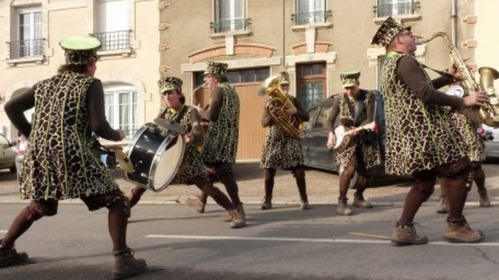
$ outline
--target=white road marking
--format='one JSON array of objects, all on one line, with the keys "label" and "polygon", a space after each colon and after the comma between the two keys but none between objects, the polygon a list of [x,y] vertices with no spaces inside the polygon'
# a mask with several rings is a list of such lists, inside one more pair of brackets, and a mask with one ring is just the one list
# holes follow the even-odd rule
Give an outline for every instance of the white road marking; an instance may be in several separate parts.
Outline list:
[{"label": "white road marking", "polygon": [[[332,238],[330,239],[316,238],[318,239],[310,238],[297,238],[275,237],[256,237],[234,236],[208,236],[186,235],[161,235],[152,234],[144,236],[147,238],[170,239],[203,240],[231,240],[254,241],[281,242],[298,242],[321,243],[330,243],[357,244],[361,243],[366,244],[390,244],[390,241],[384,240],[351,239],[336,239]],[[447,246],[470,246],[493,247],[499,247],[499,243],[495,242],[488,242],[472,244],[468,244],[462,243],[458,244],[441,241],[436,241],[434,242],[429,242],[428,245]]]}]

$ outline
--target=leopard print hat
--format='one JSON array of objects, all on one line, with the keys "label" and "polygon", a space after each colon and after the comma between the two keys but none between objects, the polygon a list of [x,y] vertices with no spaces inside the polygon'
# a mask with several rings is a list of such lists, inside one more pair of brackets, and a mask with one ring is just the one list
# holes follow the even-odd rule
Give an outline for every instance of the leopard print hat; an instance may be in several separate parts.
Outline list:
[{"label": "leopard print hat", "polygon": [[101,46],[101,42],[96,38],[92,36],[70,36],[72,37],[67,37],[61,40],[59,44],[65,53],[66,64],[85,65],[93,63],[98,60],[97,51]]},{"label": "leopard print hat", "polygon": [[396,36],[398,34],[403,30],[411,30],[411,27],[406,27],[399,23],[391,17],[388,17],[379,28],[373,38],[371,44],[379,45],[386,48],[392,41]]}]

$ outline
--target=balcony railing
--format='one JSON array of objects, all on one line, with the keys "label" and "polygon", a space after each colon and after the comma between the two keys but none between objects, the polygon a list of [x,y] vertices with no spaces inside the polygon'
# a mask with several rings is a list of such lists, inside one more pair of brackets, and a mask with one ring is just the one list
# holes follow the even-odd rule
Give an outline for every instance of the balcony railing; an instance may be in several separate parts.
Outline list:
[{"label": "balcony railing", "polygon": [[213,31],[215,33],[221,33],[233,31],[247,30],[251,22],[251,18],[242,18],[240,19],[219,20],[210,23],[210,27]]},{"label": "balcony railing", "polygon": [[324,23],[326,22],[328,18],[332,16],[332,14],[331,10],[324,10],[324,11],[302,12],[294,14],[293,13],[291,18],[295,25],[302,25],[312,23]]},{"label": "balcony railing", "polygon": [[123,31],[102,32],[91,34],[95,37],[101,41],[101,48],[98,50],[101,51],[122,50],[131,48],[131,30],[125,30]]},{"label": "balcony railing", "polygon": [[33,39],[7,42],[9,50],[9,59],[17,59],[44,55],[44,38],[39,38],[37,39]]},{"label": "balcony railing", "polygon": [[377,17],[385,17],[395,15],[411,15],[416,13],[416,10],[420,8],[420,4],[419,1],[413,0],[378,0],[377,6],[373,7]]}]

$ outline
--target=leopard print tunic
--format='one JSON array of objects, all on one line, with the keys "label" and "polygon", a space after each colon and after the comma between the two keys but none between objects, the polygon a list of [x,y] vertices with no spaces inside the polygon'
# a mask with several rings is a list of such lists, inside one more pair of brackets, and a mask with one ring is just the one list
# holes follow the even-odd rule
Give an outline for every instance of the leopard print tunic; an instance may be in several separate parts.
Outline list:
[{"label": "leopard print tunic", "polygon": [[91,153],[92,137],[92,132],[89,125],[89,118],[87,108],[87,91],[94,78],[85,75],[72,72],[66,72],[43,81],[34,85],[35,103],[35,112],[25,160],[23,164],[23,172],[21,182],[21,194],[23,198],[60,200],[68,198],[77,198],[81,196],[87,196],[120,192],[118,187],[104,165]]},{"label": "leopard print tunic", "polygon": [[[266,169],[282,169],[287,170],[303,165],[304,161],[301,139],[295,139],[287,136],[279,126],[275,124],[271,124],[267,132],[262,150],[261,157],[260,167]],[[297,99],[293,96],[288,96],[290,100],[296,108],[301,108],[297,103]]]},{"label": "leopard print tunic", "polygon": [[462,114],[457,111],[453,111],[450,115],[451,120],[452,124],[456,127],[459,132],[464,139],[464,143],[466,147],[466,151],[468,156],[472,162],[480,162],[484,161],[486,157],[485,148],[485,144],[483,140],[476,134],[477,125],[473,124],[466,116]]},{"label": "leopard print tunic", "polygon": [[[385,104],[386,136],[386,159],[385,166],[387,174],[408,175],[425,170],[429,170],[443,165],[447,163],[454,163],[466,157],[462,146],[463,141],[451,123],[443,108],[436,105],[423,103],[403,82],[398,79],[396,67],[398,62],[404,55],[392,52],[387,55],[382,70],[382,92]],[[418,63],[429,83],[432,83],[422,66]]]},{"label": "leopard print tunic", "polygon": [[[368,134],[373,132],[362,131],[355,137],[351,141],[345,149],[336,153],[336,161],[338,166],[346,167],[351,161],[358,168],[358,159],[355,157],[357,149],[361,149],[360,153],[363,155],[363,160],[365,169],[368,170],[380,164],[381,163],[380,152],[377,143],[372,141]],[[349,108],[355,108],[356,104],[355,100],[347,96],[347,93],[343,93],[334,98],[339,98],[339,118],[342,125],[349,126],[353,125],[354,117],[353,112],[351,112]],[[367,119],[367,109],[370,103],[374,102],[374,95],[369,91],[361,90],[361,94],[365,94],[364,104],[359,123],[364,123]]]},{"label": "leopard print tunic", "polygon": [[[205,169],[200,153],[197,148],[199,143],[193,142],[186,144],[183,158],[176,175],[175,176],[170,184],[189,184],[193,183],[195,177],[205,175]],[[181,120],[178,120],[183,127],[188,131],[192,131],[194,123],[199,123],[201,120],[200,116],[196,109],[190,106],[184,105],[187,109]],[[166,107],[160,114],[159,116],[168,120],[176,120],[180,110],[174,110]],[[199,129],[196,126],[194,129]],[[199,135],[203,135],[200,132]]]},{"label": "leopard print tunic", "polygon": [[210,124],[210,128],[205,136],[203,144],[202,155],[203,162],[208,163],[215,163],[219,162],[234,163],[236,158],[239,130],[240,100],[235,90],[227,83],[221,83],[220,86],[223,92],[223,102],[218,120]]}]

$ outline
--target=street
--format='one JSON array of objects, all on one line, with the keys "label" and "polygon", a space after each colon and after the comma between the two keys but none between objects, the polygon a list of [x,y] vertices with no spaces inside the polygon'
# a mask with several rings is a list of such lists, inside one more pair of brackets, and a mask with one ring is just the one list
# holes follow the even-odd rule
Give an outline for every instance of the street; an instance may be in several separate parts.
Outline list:
[{"label": "street", "polygon": [[[366,194],[374,205],[374,209],[354,209],[354,216],[338,216],[333,210],[334,194],[332,188],[315,182],[313,178],[335,181],[336,174],[312,170],[307,172],[308,181],[316,184],[308,190],[312,198],[329,191],[328,197],[321,200],[311,200],[313,209],[301,212],[294,200],[297,193],[295,185],[289,186],[288,191],[279,190],[280,197],[274,209],[266,211],[259,210],[261,186],[251,186],[257,178],[244,177],[240,185],[249,225],[241,229],[232,229],[220,219],[225,211],[211,202],[205,214],[199,214],[181,202],[180,194],[183,188],[184,197],[195,194],[196,189],[184,186],[174,186],[159,194],[151,193],[132,210],[128,234],[128,245],[136,251],[136,257],[145,259],[150,267],[148,272],[133,279],[376,279],[497,279],[495,272],[499,263],[499,218],[496,214],[499,173],[496,164],[488,164],[485,169],[488,177],[488,186],[494,208],[479,208],[476,202],[476,189],[472,190],[465,211],[466,218],[472,227],[482,230],[487,235],[484,243],[469,245],[456,245],[445,242],[442,237],[446,215],[436,214],[438,191],[420,210],[416,218],[418,233],[427,235],[431,243],[422,246],[392,247],[389,240],[393,226],[399,215],[407,186],[391,185],[368,190]],[[107,233],[107,211],[103,209],[91,214],[78,200],[61,203],[58,216],[44,218],[36,223],[16,244],[19,251],[26,251],[30,256],[30,263],[20,266],[0,269],[0,279],[110,279],[113,262],[111,243]],[[5,178],[11,176],[1,173],[0,178],[2,184],[0,210],[0,236],[4,234],[13,218],[25,204],[10,197],[17,191],[5,192]],[[293,176],[283,173],[275,182],[288,180]],[[260,176],[253,168],[248,173]]]}]

